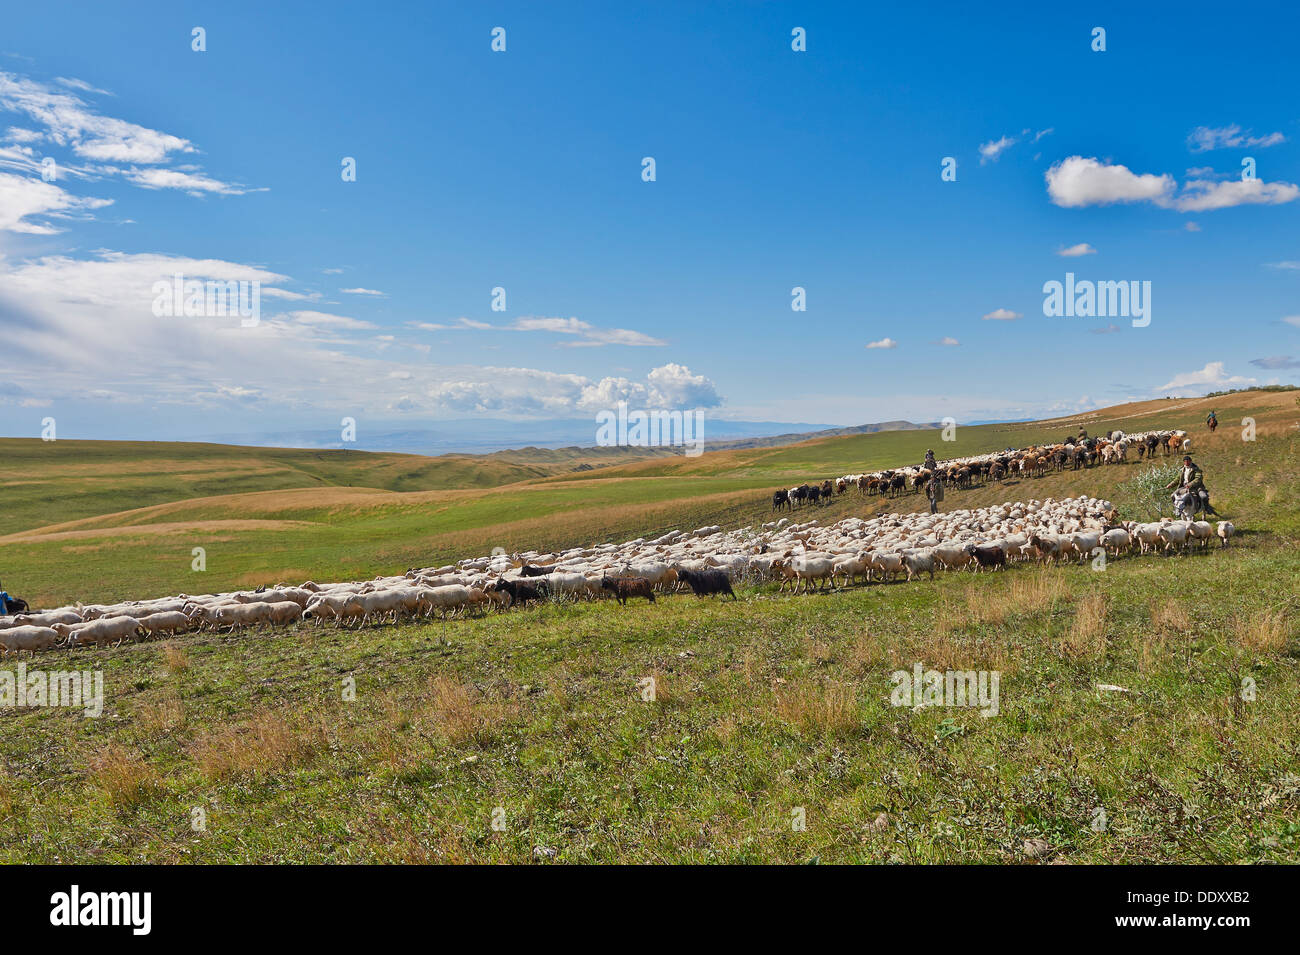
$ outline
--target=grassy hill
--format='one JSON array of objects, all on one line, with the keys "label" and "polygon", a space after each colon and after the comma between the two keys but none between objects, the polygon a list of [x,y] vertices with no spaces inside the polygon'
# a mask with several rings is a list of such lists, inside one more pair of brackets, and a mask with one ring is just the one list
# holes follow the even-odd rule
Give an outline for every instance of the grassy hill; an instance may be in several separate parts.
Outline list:
[{"label": "grassy hill", "polygon": [[[43,655],[30,665],[103,670],[106,704],[98,720],[67,709],[0,710],[0,862],[1074,862],[1300,862],[1300,748],[1294,732],[1299,695],[1300,447],[1294,403],[1248,395],[1214,403],[1224,424],[1213,438],[1192,429],[1217,503],[1243,530],[1233,547],[1201,554],[1113,559],[1101,573],[1088,564],[861,586],[796,599],[765,585],[742,588],[736,603],[670,596],[651,604],[552,604],[524,612],[354,631],[312,626]],[[652,462],[489,489],[404,491],[339,487],[246,491],[49,524],[0,544],[5,568],[24,560],[62,589],[129,588],[169,549],[187,566],[190,539],[217,543],[208,577],[278,575],[288,560],[301,560],[301,574],[400,566],[411,556],[538,542],[624,536],[635,528],[765,519],[768,482],[915,459],[916,448],[889,434],[693,461]],[[996,670],[1001,678],[998,715],[963,708],[890,706],[891,672],[919,664],[928,669]],[[1128,501],[1137,464],[1050,476],[954,494],[947,506],[1088,491]],[[1206,406],[1190,403],[1135,410],[1164,424],[1197,424]],[[823,521],[887,506],[849,494],[821,512]],[[1012,427],[962,435],[989,448],[1022,442]],[[1259,440],[1241,441],[1238,412],[1257,417]],[[1078,428],[1071,419],[1033,425],[1047,435]],[[178,579],[155,570],[156,587]]]},{"label": "grassy hill", "polygon": [[[819,439],[784,447],[718,451],[691,458],[672,455],[619,463],[621,449],[504,452],[496,455],[435,458],[345,451],[288,451],[206,445],[1,441],[0,489],[7,518],[0,540],[0,581],[35,604],[202,592],[288,580],[363,578],[503,548],[511,550],[603,542],[712,523],[734,526],[766,519],[772,487],[921,461],[928,446],[943,458],[1062,438],[1082,425],[1099,434],[1111,428],[1185,427],[1193,433],[1214,488],[1216,470],[1233,465],[1229,450],[1243,447],[1236,421],[1254,416],[1262,440],[1289,435],[1300,411],[1289,393],[1245,393],[1217,399],[1150,401],[1047,422],[959,427],[954,442],[942,443],[934,431],[895,431]],[[1117,470],[1068,472],[1022,483],[1012,481],[950,497],[949,507],[1020,497],[1106,492],[1133,464]],[[818,515],[825,520],[876,512],[886,503],[851,492]],[[1225,424],[1213,438],[1204,433],[1204,414],[1213,406]],[[193,548],[205,550],[208,569],[201,575],[191,570]],[[887,504],[893,509],[919,506],[918,498]],[[574,472],[582,462],[599,467]],[[622,458],[644,455],[622,449]]]}]

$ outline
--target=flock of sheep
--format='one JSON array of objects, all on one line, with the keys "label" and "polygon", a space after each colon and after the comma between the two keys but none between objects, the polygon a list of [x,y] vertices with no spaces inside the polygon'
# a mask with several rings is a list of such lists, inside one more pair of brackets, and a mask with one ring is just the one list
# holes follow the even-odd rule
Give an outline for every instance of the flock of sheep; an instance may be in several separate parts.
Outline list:
[{"label": "flock of sheep", "polygon": [[920,492],[935,475],[948,485],[967,489],[980,479],[999,480],[1010,477],[1042,476],[1050,470],[1079,469],[1098,465],[1126,463],[1131,455],[1153,457],[1161,448],[1166,456],[1180,447],[1187,447],[1188,435],[1184,430],[1160,430],[1129,434],[1118,430],[1089,440],[1070,437],[1062,442],[994,452],[936,462],[932,469],[923,465],[841,476],[835,479],[774,491],[772,498],[772,510],[791,509],[804,504],[817,504],[856,485],[860,494],[900,495],[909,491]]},{"label": "flock of sheep", "polygon": [[784,517],[761,527],[724,531],[718,526],[550,553],[495,554],[362,582],[289,586],[197,596],[186,595],[108,605],[76,605],[43,612],[0,617],[0,647],[5,653],[119,643],[125,640],[156,638],[203,629],[232,630],[255,626],[284,626],[308,620],[360,625],[405,617],[446,616],[476,609],[506,608],[546,599],[595,599],[609,593],[620,601],[676,591],[684,584],[697,595],[733,594],[733,580],[774,581],[797,592],[878,580],[908,579],[942,570],[996,570],[1016,561],[1085,561],[1102,547],[1107,553],[1170,551],[1208,544],[1217,536],[1225,547],[1234,532],[1233,524],[1164,520],[1151,524],[1121,523],[1109,501],[1082,497],[996,505],[936,514],[886,514],[867,519],[849,518],[824,527],[815,519],[799,522]]}]

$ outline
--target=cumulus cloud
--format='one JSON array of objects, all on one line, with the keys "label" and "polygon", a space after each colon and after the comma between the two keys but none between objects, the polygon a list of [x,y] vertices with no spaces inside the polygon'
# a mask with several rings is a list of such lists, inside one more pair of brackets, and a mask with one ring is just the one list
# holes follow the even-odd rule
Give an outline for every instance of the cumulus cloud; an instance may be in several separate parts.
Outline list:
[{"label": "cumulus cloud", "polygon": [[1249,204],[1281,204],[1300,197],[1300,186],[1283,182],[1268,183],[1257,179],[1190,179],[1179,189],[1176,180],[1168,174],[1136,174],[1123,165],[1103,163],[1094,158],[1072,156],[1053,165],[1045,175],[1049,197],[1054,204],[1068,208],[1146,201],[1161,207],[1183,212],[1198,212]]},{"label": "cumulus cloud", "polygon": [[1004,308],[998,308],[982,316],[982,320],[1008,321],[1020,319],[1023,314]]},{"label": "cumulus cloud", "polygon": [[713,383],[684,366],[671,363],[651,370],[643,381],[611,376],[596,381],[580,375],[559,373],[523,368],[481,368],[473,375],[442,382],[430,389],[429,396],[438,409],[447,411],[532,416],[555,416],[593,412],[616,407],[621,400],[636,408],[681,409],[715,407],[723,402]]},{"label": "cumulus cloud", "polygon": [[1225,363],[1221,361],[1209,362],[1200,370],[1178,374],[1154,391],[1160,393],[1179,392],[1181,396],[1192,396],[1206,393],[1212,390],[1234,387],[1243,387],[1256,384],[1257,378],[1231,375],[1225,374]]},{"label": "cumulus cloud", "polygon": [[868,349],[893,349],[897,347],[897,342],[891,338],[887,337],[876,341],[869,342],[865,347]]},{"label": "cumulus cloud", "polygon": [[1104,164],[1095,159],[1076,155],[1053,164],[1045,174],[1049,196],[1054,204],[1065,208],[1139,201],[1153,201],[1165,197],[1174,189],[1175,181],[1169,175],[1135,174],[1125,166]]},{"label": "cumulus cloud", "polygon": [[1258,137],[1251,135],[1251,131],[1243,131],[1240,126],[1234,124],[1218,128],[1199,126],[1188,135],[1188,145],[1192,152],[1202,152],[1224,148],[1264,148],[1285,142],[1283,133],[1277,132]]},{"label": "cumulus cloud", "polygon": [[1056,254],[1062,257],[1078,257],[1092,254],[1096,254],[1097,250],[1088,243],[1084,242],[1072,246],[1059,249]]}]

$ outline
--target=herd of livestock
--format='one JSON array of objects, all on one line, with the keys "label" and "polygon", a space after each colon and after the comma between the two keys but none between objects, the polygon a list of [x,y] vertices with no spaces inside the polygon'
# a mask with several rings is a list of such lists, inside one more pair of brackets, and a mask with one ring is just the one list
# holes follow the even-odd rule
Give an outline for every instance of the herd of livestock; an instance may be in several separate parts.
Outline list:
[{"label": "herd of livestock", "polygon": [[1004,504],[937,514],[907,513],[849,518],[824,527],[815,519],[797,522],[785,517],[758,527],[724,531],[718,526],[549,553],[494,554],[362,582],[290,585],[205,595],[186,595],[105,605],[79,603],[47,611],[0,617],[0,648],[7,653],[110,644],[210,629],[222,631],[328,621],[340,626],[522,606],[539,601],[611,597],[622,603],[637,597],[649,600],[687,588],[696,595],[734,595],[733,582],[774,582],[797,593],[935,574],[939,571],[997,571],[1015,562],[1038,561],[1050,564],[1125,553],[1172,552],[1207,546],[1216,539],[1225,547],[1235,531],[1232,524],[1169,520],[1145,524],[1122,522],[1109,501],[1080,497]]},{"label": "herd of livestock", "polygon": [[1076,470],[1100,465],[1125,463],[1133,456],[1150,458],[1161,452],[1166,456],[1184,445],[1188,433],[1181,430],[1162,430],[1128,434],[1115,430],[1103,437],[1069,436],[1063,442],[995,452],[937,462],[931,467],[921,465],[862,474],[853,474],[772,492],[772,510],[790,509],[807,504],[817,505],[856,486],[861,495],[874,494],[895,497],[910,492],[920,493],[934,477],[940,478],[945,485],[964,489],[986,480],[997,481],[1013,477],[1041,476],[1051,471]]}]

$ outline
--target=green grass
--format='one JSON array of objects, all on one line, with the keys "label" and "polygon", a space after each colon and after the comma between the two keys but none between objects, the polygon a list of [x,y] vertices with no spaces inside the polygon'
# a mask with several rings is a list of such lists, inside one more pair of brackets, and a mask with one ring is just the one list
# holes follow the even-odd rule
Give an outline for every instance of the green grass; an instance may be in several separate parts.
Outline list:
[{"label": "green grass", "polygon": [[[1058,858],[1081,863],[1300,861],[1295,819],[1300,755],[1293,728],[1300,674],[1292,605],[1287,650],[1263,652],[1244,647],[1233,622],[1288,603],[1271,582],[1300,576],[1296,553],[1253,541],[1238,552],[1112,562],[1108,571],[1020,569],[976,580],[966,574],[795,599],[749,588],[735,605],[670,596],[651,606],[561,605],[520,614],[353,632],[305,627],[278,633],[186,638],[179,664],[157,643],[72,653],[60,666],[104,667],[108,705],[98,720],[60,710],[4,716],[0,781],[0,860],[31,862],[529,861],[536,845],[556,850],[557,861],[820,861],[1019,862],[1023,839],[1046,837]],[[1000,715],[985,719],[972,710],[891,708],[888,673],[916,662],[932,667],[1001,671]],[[1110,602],[1104,648],[1068,651],[1063,644],[1080,603],[1095,593]],[[1037,576],[1061,583],[1055,601],[1039,603],[1016,591]],[[1173,602],[1187,620],[1153,629],[1150,606]],[[1259,686],[1254,703],[1236,699],[1243,675]],[[658,701],[641,700],[641,681],[657,674]],[[341,701],[342,680],[356,678],[357,701]],[[208,815],[206,833],[189,828],[196,806]],[[1110,819],[1105,833],[1090,827],[1098,805]],[[794,808],[805,808],[807,831],[791,830]],[[972,612],[966,588],[977,586],[979,606],[1000,608]],[[1130,693],[1099,694],[1097,683],[1124,685]],[[505,810],[505,831],[490,828],[495,808]]]},{"label": "green grass", "polygon": [[[126,445],[108,442],[25,442],[0,470],[6,504],[20,515],[0,540],[0,576],[10,591],[42,605],[215,590],[304,579],[364,578],[489,552],[493,547],[550,549],[620,540],[716,523],[731,527],[769,519],[771,488],[920,461],[926,448],[937,446],[941,457],[1026,445],[1076,432],[1081,420],[1091,431],[1183,426],[1194,432],[1215,493],[1216,472],[1235,466],[1238,447],[1253,455],[1228,424],[1248,413],[1259,417],[1263,441],[1289,434],[1290,395],[1262,394],[1213,400],[1224,425],[1212,439],[1203,435],[1204,402],[1150,402],[1058,422],[960,427],[955,442],[944,445],[933,431],[891,432],[817,440],[796,446],[710,453],[697,458],[664,457],[579,472],[567,471],[580,453],[546,452],[533,468],[566,470],[513,481],[524,454],[448,459],[352,452],[273,451],[204,445]],[[966,506],[1018,498],[1112,493],[1134,465],[1066,473],[951,494],[946,506]],[[823,521],[919,506],[916,496],[890,502],[849,493],[816,515]],[[191,570],[196,546],[206,551],[206,572]],[[498,485],[481,486],[486,467]],[[224,480],[224,492],[202,497]]]},{"label": "green grass", "polygon": [[[98,720],[62,709],[0,711],[0,862],[531,862],[1026,862],[1024,840],[1046,839],[1052,860],[1080,863],[1300,862],[1300,745],[1295,732],[1300,686],[1300,486],[1300,442],[1283,408],[1251,444],[1224,428],[1197,451],[1217,504],[1242,530],[1231,548],[1181,556],[1113,559],[1104,570],[1016,566],[1001,574],[950,573],[919,582],[863,586],[798,598],[748,584],[734,603],[671,595],[651,604],[552,604],[524,612],[356,630],[301,627],[42,654],[29,667],[103,669],[107,705]],[[708,457],[613,468],[627,480],[536,481],[497,489],[380,495],[373,504],[276,501],[257,517],[306,521],[275,532],[234,532],[210,548],[207,583],[301,565],[303,576],[405,566],[436,554],[627,536],[654,527],[768,520],[765,477]],[[163,536],[131,545],[113,537],[3,546],[0,567],[38,568],[57,586],[94,592],[173,583],[168,561],[190,561],[185,539]],[[996,670],[1001,674],[999,715],[961,708],[893,708],[889,673],[918,663],[929,669]],[[1088,491],[1134,507],[1136,464],[1016,481],[950,496],[948,508]],[[915,496],[889,502],[846,495],[815,515],[824,522],[879,508],[919,508]],[[166,521],[227,513],[219,502],[180,503]],[[666,464],[719,471],[628,477]],[[656,677],[654,702],[641,699],[643,680]],[[206,814],[206,831],[190,828],[195,808]],[[355,680],[355,701],[341,698],[346,679]],[[791,828],[800,807],[808,828]]]}]

